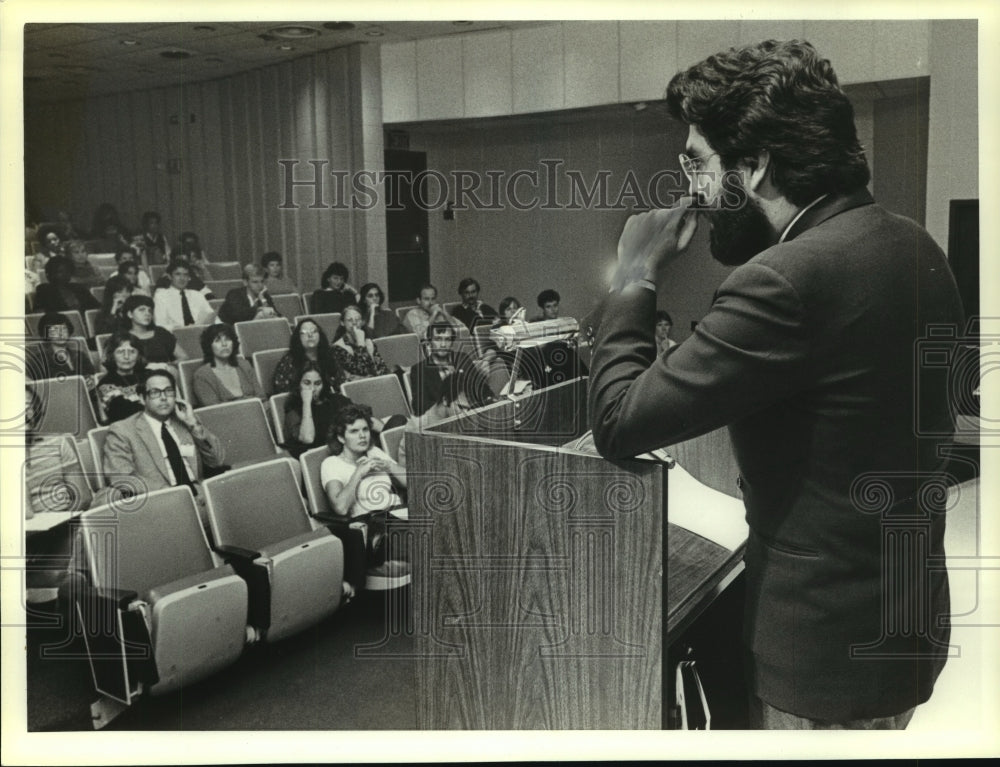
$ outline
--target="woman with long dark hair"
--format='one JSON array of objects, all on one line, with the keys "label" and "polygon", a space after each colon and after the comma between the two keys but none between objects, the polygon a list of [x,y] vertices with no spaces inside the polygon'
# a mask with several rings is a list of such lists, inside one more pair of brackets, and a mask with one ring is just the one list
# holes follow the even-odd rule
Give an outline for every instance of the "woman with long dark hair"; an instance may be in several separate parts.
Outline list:
[{"label": "woman with long dark hair", "polygon": [[334,390],[330,381],[324,377],[318,367],[313,362],[307,362],[300,373],[297,384],[292,390],[285,406],[284,419],[285,447],[293,457],[297,458],[306,450],[326,444],[329,430],[337,413],[343,408],[352,404],[351,400]]},{"label": "woman with long dark hair", "polygon": [[95,320],[95,330],[97,334],[112,333],[120,329],[128,329],[130,323],[123,313],[123,309],[126,301],[132,295],[133,285],[125,276],[117,274],[110,277],[105,284],[101,308]]},{"label": "woman with long dark hair", "polygon": [[343,373],[332,352],[330,343],[325,333],[316,321],[307,317],[299,321],[291,335],[289,349],[276,366],[273,378],[273,393],[291,392],[298,385],[301,374],[307,363],[312,363],[330,383],[334,390],[338,390],[344,378]]},{"label": "woman with long dark hair", "polygon": [[374,283],[367,283],[361,287],[360,292],[359,307],[362,311],[366,327],[371,334],[372,338],[380,338],[386,336],[409,332],[399,321],[395,313],[391,310],[382,308],[385,296],[378,284]]}]

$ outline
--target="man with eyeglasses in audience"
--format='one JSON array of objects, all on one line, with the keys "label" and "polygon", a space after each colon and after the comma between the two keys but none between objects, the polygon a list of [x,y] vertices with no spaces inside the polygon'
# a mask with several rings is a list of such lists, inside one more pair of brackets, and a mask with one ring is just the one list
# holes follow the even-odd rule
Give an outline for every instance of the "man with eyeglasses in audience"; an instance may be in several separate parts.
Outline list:
[{"label": "man with eyeglasses in audience", "polygon": [[110,426],[103,451],[103,467],[110,480],[113,493],[117,482],[132,488],[136,485],[124,477],[138,477],[147,492],[180,485],[190,486],[201,506],[204,502],[197,485],[205,476],[205,467],[219,468],[225,463],[225,449],[218,437],[206,429],[197,417],[190,404],[178,398],[176,380],[170,372],[163,370],[149,370],[136,388],[143,402],[143,410]]}]

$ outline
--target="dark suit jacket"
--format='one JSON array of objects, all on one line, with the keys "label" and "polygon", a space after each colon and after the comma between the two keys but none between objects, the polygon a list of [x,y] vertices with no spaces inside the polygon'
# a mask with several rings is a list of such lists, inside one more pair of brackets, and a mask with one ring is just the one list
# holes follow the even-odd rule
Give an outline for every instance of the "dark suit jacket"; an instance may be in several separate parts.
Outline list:
[{"label": "dark suit jacket", "polygon": [[[917,364],[918,345],[929,323],[944,323],[961,334],[963,318],[956,286],[943,254],[922,227],[878,207],[865,191],[846,197],[829,197],[805,213],[785,240],[734,270],[718,290],[711,308],[689,339],[658,357],[654,340],[655,293],[636,285],[608,297],[592,360],[590,403],[596,445],[605,457],[622,458],[678,442],[728,424],[740,473],[750,532],[745,558],[747,586],[745,638],[752,656],[751,691],[781,710],[807,717],[836,720],[895,715],[927,699],[945,659],[948,629],[936,625],[949,606],[946,571],[927,560],[943,554],[944,515],[929,509],[937,500],[927,493],[942,466],[936,450],[952,429],[945,379],[937,369]],[[914,532],[911,547],[891,532],[893,524]]]},{"label": "dark suit jacket", "polygon": [[[223,304],[220,306],[218,314],[221,320],[229,324],[233,324],[237,322],[253,320],[257,311],[254,305],[249,301],[246,286],[241,286],[228,291]],[[265,291],[259,298],[262,304],[275,308],[276,315],[278,314],[269,293]]]},{"label": "dark suit jacket", "polygon": [[[103,452],[103,471],[109,475],[135,475],[145,482],[146,488],[149,492],[172,486],[169,479],[166,460],[162,456],[158,442],[142,411],[110,425]],[[171,417],[170,425],[178,435],[178,446],[194,445],[196,449],[197,465],[197,476],[192,478],[199,482],[204,476],[204,465],[215,467],[223,465],[225,458],[225,450],[219,438],[207,431],[204,440],[195,440],[188,428],[177,417]]]}]

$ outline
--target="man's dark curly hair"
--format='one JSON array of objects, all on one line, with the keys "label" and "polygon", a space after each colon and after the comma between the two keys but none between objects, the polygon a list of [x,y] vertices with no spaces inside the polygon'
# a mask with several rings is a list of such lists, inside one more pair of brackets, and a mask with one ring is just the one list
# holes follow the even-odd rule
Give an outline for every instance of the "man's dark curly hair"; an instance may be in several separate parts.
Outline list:
[{"label": "man's dark curly hair", "polygon": [[699,129],[727,169],[765,149],[770,153],[773,184],[795,205],[805,205],[824,193],[849,193],[869,183],[870,171],[856,132],[853,107],[840,87],[830,62],[820,56],[810,43],[801,40],[783,41],[769,40],[720,52],[672,77],[666,92],[667,109],[674,118]]}]

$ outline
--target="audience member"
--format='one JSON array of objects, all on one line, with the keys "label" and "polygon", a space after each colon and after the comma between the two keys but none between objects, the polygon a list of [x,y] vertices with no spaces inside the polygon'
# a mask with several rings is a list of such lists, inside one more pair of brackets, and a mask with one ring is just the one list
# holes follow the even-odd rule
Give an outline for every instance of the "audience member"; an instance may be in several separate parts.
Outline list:
[{"label": "audience member", "polygon": [[264,395],[250,363],[239,355],[239,341],[232,326],[225,324],[214,324],[207,327],[201,334],[200,342],[204,357],[204,364],[194,372],[192,381],[194,405],[200,407],[252,397],[262,399]]},{"label": "audience member", "polygon": [[385,296],[380,287],[375,283],[366,283],[359,291],[361,297],[359,307],[363,313],[365,326],[374,339],[406,332],[405,328],[400,323],[394,311],[382,308]]},{"label": "audience member", "polygon": [[518,310],[522,309],[522,305],[516,297],[510,296],[506,296],[498,305],[499,319],[507,323],[511,321]]},{"label": "audience member", "polygon": [[469,354],[455,350],[456,332],[454,326],[445,322],[435,322],[427,328],[428,355],[410,369],[410,377],[412,393],[411,408],[413,414],[422,415],[435,403],[439,401],[445,379],[454,374],[460,373],[472,379],[485,399],[485,393],[488,389],[486,378],[481,369]]},{"label": "audience member", "polygon": [[111,276],[105,284],[101,306],[94,323],[96,334],[112,333],[119,329],[125,329],[129,328],[129,322],[123,313],[124,304],[133,291],[132,283],[125,277],[117,274]]},{"label": "audience member", "polygon": [[677,342],[669,338],[673,323],[670,314],[663,310],[658,310],[656,313],[655,338],[658,352],[661,353],[677,345]]},{"label": "audience member", "polygon": [[329,381],[334,390],[338,390],[344,378],[343,373],[333,353],[330,343],[321,327],[312,319],[307,317],[299,321],[290,337],[289,350],[278,362],[273,377],[273,390],[275,394],[292,391],[298,386],[301,375],[307,364],[311,363],[319,369],[324,379]]},{"label": "audience member", "polygon": [[226,456],[221,441],[204,427],[190,405],[177,397],[176,378],[166,370],[147,370],[138,388],[144,407],[143,411],[110,425],[103,452],[103,469],[109,476],[120,475],[135,477],[143,481],[149,492],[183,484],[190,486],[203,505],[203,499],[197,485],[204,478],[204,467],[222,467]]},{"label": "audience member", "polygon": [[126,301],[121,311],[129,322],[129,331],[146,362],[146,367],[150,369],[167,368],[180,361],[187,359],[187,354],[178,346],[174,335],[154,322],[154,302],[150,297],[132,294]]},{"label": "audience member", "polygon": [[559,318],[561,296],[553,289],[546,289],[539,293],[537,297],[537,303],[541,311],[540,315],[536,316],[533,321],[553,320]]},{"label": "audience member", "polygon": [[[127,233],[123,226],[117,209],[111,203],[103,202],[96,208],[93,216],[90,234],[91,239],[97,240],[110,237],[118,241],[119,236],[124,237]],[[115,252],[116,248],[109,248],[106,252]],[[128,245],[127,241],[123,239],[122,243]]]},{"label": "audience member", "polygon": [[480,285],[474,278],[469,277],[462,279],[457,289],[463,303],[452,310],[452,316],[463,323],[471,332],[476,324],[490,324],[492,320],[498,316],[497,311],[479,299]]},{"label": "audience member", "polygon": [[64,210],[58,210],[56,216],[59,237],[63,241],[74,239],[82,239],[84,236],[77,231],[70,214]]},{"label": "audience member", "polygon": [[261,265],[265,272],[267,290],[271,295],[296,294],[300,292],[297,286],[284,276],[282,257],[280,253],[272,251],[264,254]]},{"label": "audience member", "polygon": [[36,380],[66,376],[83,376],[89,392],[93,393],[96,384],[95,371],[88,349],[81,339],[70,344],[73,328],[71,323],[63,314],[56,312],[47,312],[38,321],[38,336],[42,339],[42,343],[33,345],[29,348],[26,361],[26,377]]},{"label": "audience member", "polygon": [[168,263],[171,258],[172,251],[168,241],[161,229],[162,224],[160,214],[155,211],[146,211],[142,217],[142,232],[139,244],[144,255],[146,264],[161,264]]},{"label": "audience member", "polygon": [[489,404],[490,399],[483,399],[484,392],[481,378],[476,375],[471,375],[466,372],[448,374],[441,380],[437,400],[422,414],[410,416],[406,424],[405,431],[399,443],[396,460],[401,466],[406,467],[406,434],[424,430],[450,417],[464,414],[471,410]]},{"label": "audience member", "polygon": [[[188,290],[200,292],[206,299],[215,297],[207,283],[213,279],[207,260],[203,251],[197,234],[193,232],[182,232],[178,248],[179,253],[172,258],[171,263],[179,260],[186,262],[189,274]],[[156,281],[156,288],[169,288],[171,284],[168,265],[168,271]]]},{"label": "audience member", "polygon": [[158,289],[154,296],[155,316],[156,324],[168,330],[178,327],[196,324],[209,324],[216,315],[203,294],[188,287],[190,280],[190,267],[187,261],[176,259],[167,266],[166,275],[169,279],[170,287]]},{"label": "audience member", "polygon": [[413,332],[421,339],[425,338],[427,327],[433,322],[439,321],[448,322],[452,321],[444,309],[437,301],[437,288],[430,284],[424,284],[420,289],[415,306],[406,313],[403,322],[404,327]]},{"label": "audience member", "polygon": [[64,254],[64,245],[57,226],[53,224],[47,224],[38,228],[37,235],[38,249],[32,261],[32,267],[37,271],[44,270],[49,260],[54,256]]},{"label": "audience member", "polygon": [[344,309],[332,348],[334,356],[347,381],[389,373],[388,367],[381,357],[375,344],[368,335],[361,312],[356,305],[351,304]]},{"label": "audience member", "polygon": [[340,262],[333,262],[327,267],[322,276],[321,283],[321,288],[314,291],[311,297],[311,313],[342,313],[345,307],[357,303],[357,295],[353,288],[347,283],[349,272],[346,266]]},{"label": "audience member", "polygon": [[132,285],[132,292],[141,295],[152,296],[153,289],[152,280],[142,267],[135,262],[134,255],[131,250],[123,248],[116,253],[117,273],[128,280]]},{"label": "audience member", "polygon": [[265,283],[265,274],[263,269],[252,263],[243,267],[243,286],[231,289],[227,294],[225,300],[218,313],[221,320],[230,324],[257,319],[273,318],[279,316]]},{"label": "audience member", "polygon": [[49,312],[69,311],[76,310],[82,313],[89,309],[99,309],[101,305],[86,287],[71,282],[73,268],[71,260],[63,256],[52,256],[45,265],[46,283],[39,284],[36,290],[34,306],[37,311]]},{"label": "audience member", "polygon": [[103,285],[105,279],[89,260],[85,243],[80,240],[72,240],[66,243],[65,250],[72,263],[72,274],[71,281],[76,284],[80,284],[89,288]]},{"label": "audience member", "polygon": [[285,448],[295,459],[307,450],[327,443],[329,431],[335,416],[341,409],[352,404],[351,400],[335,390],[331,382],[324,378],[318,367],[313,362],[307,362],[301,372],[297,384],[292,390],[285,406],[284,415]]},{"label": "audience member", "polygon": [[121,420],[143,410],[143,402],[138,390],[138,386],[145,371],[145,360],[139,347],[132,336],[125,330],[119,330],[112,335],[105,349],[104,366],[108,372],[97,382],[97,400],[101,421],[107,423]]}]

